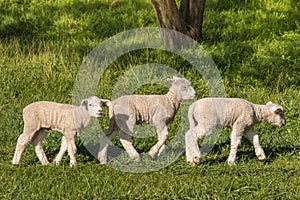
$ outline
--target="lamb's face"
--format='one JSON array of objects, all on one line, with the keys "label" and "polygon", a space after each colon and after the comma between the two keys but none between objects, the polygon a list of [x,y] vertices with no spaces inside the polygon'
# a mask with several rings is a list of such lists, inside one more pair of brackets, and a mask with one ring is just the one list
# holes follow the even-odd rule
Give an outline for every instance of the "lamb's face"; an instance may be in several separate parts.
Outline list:
[{"label": "lamb's face", "polygon": [[102,106],[109,106],[111,102],[109,100],[101,99],[97,98],[99,97],[93,96],[91,97],[82,101],[82,105],[86,105],[86,107],[90,116],[93,117],[98,117],[96,118],[102,117],[103,111]]},{"label": "lamb's face", "polygon": [[267,105],[270,109],[270,115],[269,115],[267,120],[271,123],[280,127],[285,125],[286,121],[284,116],[284,112],[283,107],[277,104],[271,103],[273,102],[268,102]]},{"label": "lamb's face", "polygon": [[168,79],[168,81],[172,83],[172,87],[181,94],[181,98],[187,100],[187,99],[191,99],[195,98],[196,94],[195,90],[193,88],[191,85],[190,81],[184,78],[180,78],[173,76],[173,78],[172,79]]}]

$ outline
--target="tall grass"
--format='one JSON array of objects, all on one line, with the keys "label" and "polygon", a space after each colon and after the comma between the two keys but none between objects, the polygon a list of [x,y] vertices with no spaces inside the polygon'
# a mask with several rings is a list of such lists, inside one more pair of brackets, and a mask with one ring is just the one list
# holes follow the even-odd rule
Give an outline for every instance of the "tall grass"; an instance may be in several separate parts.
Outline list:
[{"label": "tall grass", "polygon": [[[266,152],[267,158],[266,162],[259,162],[255,155],[253,147],[244,139],[240,145],[235,166],[231,168],[225,163],[229,152],[229,129],[224,130],[210,154],[205,157],[200,165],[193,167],[186,164],[184,154],[170,165],[158,171],[138,174],[126,173],[101,165],[97,161],[85,148],[79,137],[76,142],[78,149],[77,159],[79,164],[76,168],[68,168],[68,157],[65,156],[60,166],[41,166],[30,144],[26,149],[20,166],[12,166],[10,162],[12,158],[17,138],[23,129],[22,110],[29,103],[40,100],[48,100],[72,104],[72,94],[75,78],[83,60],[93,48],[106,39],[120,32],[139,27],[156,26],[156,20],[149,0],[121,1],[119,6],[114,7],[110,6],[110,1],[82,0],[54,1],[50,0],[34,1],[10,1],[0,0],[0,145],[0,199],[187,199],[296,199],[300,198],[299,187],[300,146],[299,125],[300,93],[299,87],[300,41],[300,2],[293,0],[226,1],[220,0],[207,1],[204,20],[204,40],[201,44],[210,54],[221,72],[227,96],[244,98],[256,103],[264,104],[269,101],[280,103],[285,109],[287,124],[282,129],[266,124],[260,124],[255,128],[260,134],[261,144]],[[147,63],[160,63],[172,67],[190,80],[197,93],[198,99],[209,95],[205,84],[200,75],[183,59],[171,53],[158,50],[145,49],[133,52],[123,56],[109,66],[99,87],[98,96],[111,98],[111,91],[122,75],[135,66]],[[44,147],[49,160],[53,159],[59,149],[60,134],[50,133],[44,141]],[[156,135],[148,139],[134,138],[134,144],[140,152],[146,152],[156,141]],[[136,93],[149,94],[166,92],[167,88],[156,85],[148,85],[138,89]],[[169,129],[172,138],[176,132],[181,119],[179,114]],[[106,116],[98,122],[102,129],[108,126],[107,109]],[[113,142],[121,147],[118,140]]]}]

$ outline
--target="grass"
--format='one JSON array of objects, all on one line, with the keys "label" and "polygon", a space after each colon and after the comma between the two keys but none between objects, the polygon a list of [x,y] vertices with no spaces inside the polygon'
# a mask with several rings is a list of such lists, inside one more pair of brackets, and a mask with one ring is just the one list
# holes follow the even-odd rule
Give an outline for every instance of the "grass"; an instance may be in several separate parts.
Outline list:
[{"label": "grass", "polygon": [[[261,144],[268,158],[265,162],[260,162],[255,156],[253,147],[244,139],[238,150],[236,166],[230,168],[226,162],[229,151],[229,138],[230,130],[225,129],[211,152],[203,160],[201,164],[195,167],[189,166],[182,155],[169,165],[159,170],[145,173],[130,173],[107,166],[101,166],[97,161],[86,149],[82,140],[77,139],[78,155],[78,165],[75,169],[68,166],[69,158],[65,156],[60,166],[41,166],[30,144],[26,149],[20,166],[12,166],[11,162],[17,138],[23,129],[22,110],[29,103],[40,100],[47,100],[68,103],[72,103],[74,83],[81,64],[90,51],[103,41],[123,31],[139,27],[158,26],[149,0],[121,1],[120,6],[111,7],[108,0],[100,1],[93,0],[55,1],[50,0],[34,1],[0,1],[0,145],[0,199],[183,199],[298,199],[300,195],[298,191],[300,170],[299,148],[300,144],[299,128],[300,91],[299,87],[300,45],[299,2],[294,0],[225,1],[221,0],[208,1],[205,12],[203,31],[204,37],[203,46],[215,62],[221,74],[228,97],[241,97],[253,102],[263,104],[269,101],[280,103],[286,110],[287,125],[282,129],[266,124],[261,124],[254,127],[260,134]],[[98,95],[104,98],[111,98],[114,87],[124,75],[134,73],[135,66],[151,63],[157,63],[169,66],[190,80],[197,93],[198,99],[209,95],[207,88],[199,73],[185,60],[174,54],[160,50],[146,49],[128,53],[114,61],[105,72],[97,91]],[[50,133],[44,141],[44,148],[50,160],[54,158],[59,149],[60,134]],[[164,85],[148,84],[136,89],[135,93],[145,94],[164,93],[167,89]],[[140,152],[146,152],[156,141],[156,135],[149,138],[134,138],[134,144]],[[180,110],[174,122],[169,127],[170,137],[168,141],[170,144],[178,131],[178,126],[184,118],[184,110]],[[108,126],[107,109],[106,116],[99,120],[99,127],[104,128]],[[113,144],[121,146],[116,138]],[[150,167],[154,163],[146,160]]]}]

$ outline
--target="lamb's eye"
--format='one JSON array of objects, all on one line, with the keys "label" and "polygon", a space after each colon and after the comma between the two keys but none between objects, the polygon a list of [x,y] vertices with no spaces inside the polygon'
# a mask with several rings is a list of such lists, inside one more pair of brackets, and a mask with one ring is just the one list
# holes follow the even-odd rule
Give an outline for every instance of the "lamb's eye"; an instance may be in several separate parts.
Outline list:
[{"label": "lamb's eye", "polygon": [[92,106],[92,104],[89,104],[89,106]]}]

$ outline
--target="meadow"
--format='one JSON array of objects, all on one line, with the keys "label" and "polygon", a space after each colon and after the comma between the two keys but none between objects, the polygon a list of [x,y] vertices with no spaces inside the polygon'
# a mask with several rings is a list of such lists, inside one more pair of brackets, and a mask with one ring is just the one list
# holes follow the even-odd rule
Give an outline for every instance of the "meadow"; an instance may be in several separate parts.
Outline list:
[{"label": "meadow", "polygon": [[[68,164],[69,159],[66,154],[60,166],[41,166],[30,143],[26,148],[19,166],[13,166],[11,162],[18,137],[23,130],[22,109],[29,103],[40,100],[46,100],[64,103],[72,103],[74,84],[82,62],[97,45],[119,33],[136,28],[157,27],[156,19],[149,0],[120,0],[120,6],[110,6],[110,0],[74,0],[60,1],[48,0],[12,1],[0,0],[0,199],[164,199],[300,199],[300,119],[300,2],[296,0],[228,0],[207,0],[204,17],[202,46],[214,61],[221,75],[225,89],[226,96],[244,98],[259,105],[271,101],[284,106],[287,123],[285,127],[279,128],[266,123],[257,125],[254,129],[259,133],[261,144],[268,158],[263,163],[256,158],[253,146],[245,139],[239,147],[235,167],[228,166],[226,160],[230,150],[229,129],[224,129],[210,153],[196,166],[190,166],[186,161],[183,153],[173,162],[158,170],[141,173],[131,173],[105,165],[100,165],[96,158],[89,153],[81,139],[77,138],[77,166],[71,169]],[[135,66],[150,63],[158,63],[169,66],[191,81],[199,99],[209,95],[206,85],[199,74],[188,62],[177,55],[166,51],[151,49],[144,49],[129,53],[115,60],[107,69],[104,77],[98,85],[97,95],[106,98],[112,98],[112,90],[120,78]],[[45,138],[44,145],[45,152],[51,162],[59,151],[61,134],[51,133]],[[134,144],[139,152],[147,152],[156,141],[156,135],[148,138],[134,138]],[[168,90],[165,86],[149,84],[137,89],[134,93],[145,94],[162,94]],[[175,137],[185,111],[182,108],[169,128],[170,140]],[[96,122],[103,129],[108,126],[108,114],[105,108],[105,116]],[[116,138],[114,144],[122,148]]]}]

